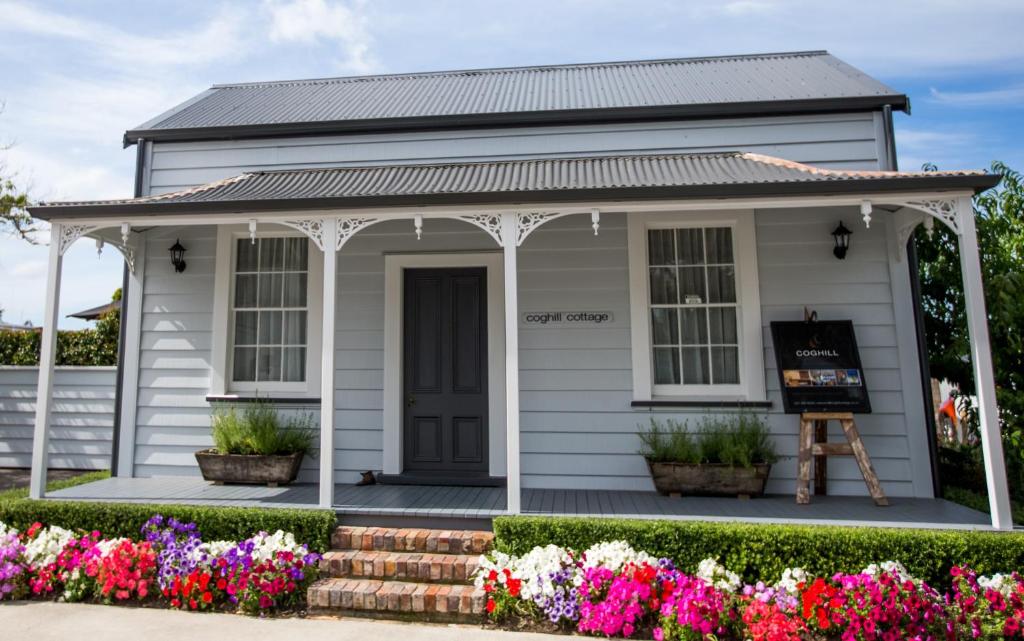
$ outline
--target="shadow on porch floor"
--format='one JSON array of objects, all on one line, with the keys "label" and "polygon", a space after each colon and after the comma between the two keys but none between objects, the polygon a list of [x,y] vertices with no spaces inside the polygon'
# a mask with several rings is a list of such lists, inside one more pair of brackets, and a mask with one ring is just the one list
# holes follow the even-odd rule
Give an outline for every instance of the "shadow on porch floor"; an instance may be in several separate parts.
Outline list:
[{"label": "shadow on porch floor", "polygon": [[[650,492],[625,491],[525,489],[522,496],[522,513],[534,515],[564,515],[698,520],[971,529],[989,529],[988,515],[942,499],[891,498],[890,507],[876,508],[868,497],[814,497],[810,505],[797,505],[792,496],[779,495],[747,500],[697,497],[669,498]],[[195,478],[112,478],[50,493],[54,499],[192,504],[249,507],[316,507],[318,492],[316,484],[300,484],[277,488],[254,486],[216,486]],[[487,519],[505,514],[505,488],[378,485],[363,487],[336,485],[334,507],[340,515],[392,517]]]}]

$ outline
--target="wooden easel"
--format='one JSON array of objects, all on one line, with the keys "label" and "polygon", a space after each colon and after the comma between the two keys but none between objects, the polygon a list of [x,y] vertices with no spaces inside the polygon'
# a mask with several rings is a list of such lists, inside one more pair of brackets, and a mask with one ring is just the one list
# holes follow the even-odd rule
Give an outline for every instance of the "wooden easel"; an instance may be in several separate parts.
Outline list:
[{"label": "wooden easel", "polygon": [[[853,414],[845,412],[836,413],[828,412],[806,412],[801,414],[798,455],[798,475],[796,500],[798,504],[808,504],[810,500],[810,472],[812,455],[815,459],[816,465],[815,485],[817,490],[824,490],[825,456],[854,455],[870,494],[877,506],[885,506],[889,504],[879,482],[854,421]],[[847,443],[827,443],[824,434],[829,420],[839,421],[846,437]],[[821,473],[820,479],[817,472]]]}]

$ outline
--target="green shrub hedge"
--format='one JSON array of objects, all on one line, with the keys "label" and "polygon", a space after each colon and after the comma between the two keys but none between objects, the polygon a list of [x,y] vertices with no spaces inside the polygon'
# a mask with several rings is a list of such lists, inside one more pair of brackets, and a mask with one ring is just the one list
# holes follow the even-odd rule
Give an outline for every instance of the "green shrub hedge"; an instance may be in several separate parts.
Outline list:
[{"label": "green shrub hedge", "polygon": [[[117,363],[119,328],[119,312],[113,311],[98,319],[94,328],[75,330],[59,330],[57,337],[56,366],[113,366]],[[39,362],[41,335],[41,330],[0,330],[0,365],[27,366],[37,366]]]},{"label": "green shrub hedge", "polygon": [[1024,570],[1024,534],[968,531],[895,529],[815,526],[580,518],[500,517],[493,520],[496,549],[512,554],[522,554],[539,545],[555,544],[581,550],[601,541],[626,540],[634,547],[656,556],[671,558],[681,569],[693,571],[701,560],[712,556],[750,582],[760,580],[775,582],[786,567],[801,567],[814,574],[828,576],[840,571],[856,572],[870,564],[890,560],[900,561],[916,576],[936,586],[946,586],[949,581],[949,570],[953,565],[966,564],[983,574]]},{"label": "green shrub hedge", "polygon": [[242,540],[260,531],[274,532],[279,529],[292,532],[297,541],[306,543],[320,553],[329,549],[330,535],[336,524],[336,516],[332,510],[304,509],[210,507],[203,506],[81,502],[47,500],[23,500],[0,501],[0,520],[22,531],[35,522],[55,525],[74,530],[99,531],[108,537],[138,537],[142,526],[151,516],[158,513],[186,522],[196,522],[205,540]]}]

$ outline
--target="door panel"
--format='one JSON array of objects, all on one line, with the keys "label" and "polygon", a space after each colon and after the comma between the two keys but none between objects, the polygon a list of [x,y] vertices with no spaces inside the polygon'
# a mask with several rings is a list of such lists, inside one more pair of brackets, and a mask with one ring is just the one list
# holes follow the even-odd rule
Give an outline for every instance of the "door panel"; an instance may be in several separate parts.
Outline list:
[{"label": "door panel", "polygon": [[488,470],[487,447],[488,428],[486,306],[486,270],[482,268],[448,268],[444,269],[408,269],[404,271],[403,416],[404,470],[410,472],[462,473],[486,475]]}]

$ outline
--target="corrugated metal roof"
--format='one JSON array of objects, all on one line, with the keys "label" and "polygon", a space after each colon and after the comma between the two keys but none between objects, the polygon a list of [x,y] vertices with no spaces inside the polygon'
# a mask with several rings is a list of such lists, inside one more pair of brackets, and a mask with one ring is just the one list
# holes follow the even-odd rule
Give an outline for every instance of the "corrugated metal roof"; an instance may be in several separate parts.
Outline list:
[{"label": "corrugated metal roof", "polygon": [[186,190],[153,196],[120,200],[52,203],[30,209],[34,215],[60,216],[78,208],[157,212],[175,205],[184,211],[199,211],[205,203],[250,206],[271,203],[284,209],[295,203],[345,206],[350,200],[373,204],[374,199],[418,198],[424,203],[432,197],[473,195],[482,202],[534,194],[544,195],[628,192],[668,188],[687,189],[714,188],[724,196],[751,193],[774,193],[767,187],[794,186],[812,193],[814,184],[839,191],[856,189],[857,183],[886,184],[889,189],[939,187],[943,180],[962,179],[961,188],[993,186],[993,177],[982,171],[903,172],[823,169],[773,157],[740,152],[698,154],[609,156],[581,158],[496,161],[418,165],[395,165],[250,172]]},{"label": "corrugated metal roof", "polygon": [[174,130],[317,123],[451,118],[488,115],[652,109],[656,108],[876,98],[900,108],[906,107],[906,97],[823,51],[725,57],[676,59],[454,71],[219,85],[125,134],[127,139]]}]

